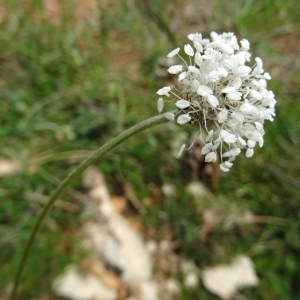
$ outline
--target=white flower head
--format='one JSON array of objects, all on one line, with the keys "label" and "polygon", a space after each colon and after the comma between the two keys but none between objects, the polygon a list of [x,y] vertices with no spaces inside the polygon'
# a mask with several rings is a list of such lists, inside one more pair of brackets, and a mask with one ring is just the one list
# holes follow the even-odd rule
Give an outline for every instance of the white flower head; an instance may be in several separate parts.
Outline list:
[{"label": "white flower head", "polygon": [[205,157],[206,162],[219,162],[221,170],[225,172],[229,171],[236,157],[244,150],[246,157],[252,157],[256,146],[263,146],[264,127],[264,120],[274,121],[276,100],[273,92],[267,89],[267,81],[271,79],[270,74],[264,71],[263,60],[257,57],[251,62],[250,43],[247,39],[238,40],[234,33],[220,33],[212,32],[210,38],[203,38],[202,33],[192,33],[188,35],[190,42],[184,45],[182,49],[188,59],[186,62],[179,54],[180,48],[173,49],[166,57],[178,57],[178,61],[168,68],[169,73],[177,76],[176,87],[165,86],[156,92],[160,96],[158,106],[160,112],[163,108],[163,97],[169,97],[178,111],[169,118],[176,121],[180,125],[190,124],[200,128],[201,135],[204,139],[205,143],[201,152]]}]

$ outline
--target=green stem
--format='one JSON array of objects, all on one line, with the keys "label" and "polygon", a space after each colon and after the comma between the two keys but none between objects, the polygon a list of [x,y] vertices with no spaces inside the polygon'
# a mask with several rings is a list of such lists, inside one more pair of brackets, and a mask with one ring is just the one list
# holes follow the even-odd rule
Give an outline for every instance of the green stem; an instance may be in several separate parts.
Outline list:
[{"label": "green stem", "polygon": [[18,267],[16,275],[14,280],[13,287],[10,297],[11,300],[16,299],[17,291],[18,286],[22,275],[25,264],[27,260],[34,241],[43,221],[57,199],[62,193],[67,186],[71,183],[71,181],[77,177],[93,163],[98,159],[103,157],[107,153],[112,150],[124,141],[135,134],[148,128],[162,123],[167,122],[167,120],[164,115],[159,115],[145,120],[137,124],[122,132],[118,135],[110,140],[91,154],[87,159],[82,162],[79,166],[72,170],[69,174],[59,185],[52,193],[47,201],[47,203],[39,215],[26,246],[22,258]]}]

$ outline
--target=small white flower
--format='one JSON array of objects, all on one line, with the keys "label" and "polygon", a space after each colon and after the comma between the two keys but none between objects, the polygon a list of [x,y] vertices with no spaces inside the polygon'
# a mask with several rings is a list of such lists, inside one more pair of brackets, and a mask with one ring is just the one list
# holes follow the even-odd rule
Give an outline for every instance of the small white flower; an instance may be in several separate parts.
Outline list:
[{"label": "small white flower", "polygon": [[197,66],[201,66],[202,62],[203,62],[203,58],[201,54],[198,52],[195,54],[194,61],[195,59],[195,63]]},{"label": "small white flower", "polygon": [[189,101],[182,99],[180,101],[179,99],[176,103],[177,108],[182,109],[188,108],[191,104]]},{"label": "small white flower", "polygon": [[186,124],[186,123],[190,122],[191,118],[192,117],[188,114],[181,114],[183,115],[179,115],[177,119],[177,123],[180,125]]},{"label": "small white flower", "polygon": [[240,42],[243,50],[244,50],[248,51],[250,47],[250,44],[248,40],[246,39],[242,39]]},{"label": "small white flower", "polygon": [[174,121],[175,119],[175,114],[170,112],[166,112],[164,115],[166,119],[170,121]]},{"label": "small white flower", "polygon": [[245,154],[247,158],[249,158],[253,156],[254,154],[254,150],[252,148],[248,148],[246,151],[246,154]]},{"label": "small white flower", "polygon": [[180,73],[178,77],[178,81],[180,81],[184,80],[187,76],[187,72],[184,72]]},{"label": "small white flower", "polygon": [[235,87],[231,86],[229,86],[225,88],[221,91],[226,94],[228,99],[234,101],[240,100],[242,96],[242,93],[237,91]]},{"label": "small white flower", "polygon": [[164,99],[161,97],[159,97],[157,101],[157,109],[159,113],[161,113],[164,107]]},{"label": "small white flower", "polygon": [[271,80],[272,76],[271,78],[271,75],[267,72],[264,73],[264,78],[267,80]]},{"label": "small white flower", "polygon": [[186,44],[184,47],[184,52],[189,56],[194,56],[194,51],[191,45],[190,44]]},{"label": "small white flower", "polygon": [[261,58],[257,57],[255,58],[256,66],[255,68],[254,68],[252,73],[255,75],[259,75],[263,73],[264,72],[263,67],[263,62]]},{"label": "small white flower", "polygon": [[251,90],[250,92],[250,96],[255,99],[257,100],[261,100],[263,97],[263,95],[259,92],[255,90]]},{"label": "small white flower", "polygon": [[171,91],[171,87],[167,86],[165,87],[164,87],[158,90],[157,93],[158,95],[163,96],[169,96],[169,92]]},{"label": "small white flower", "polygon": [[219,102],[217,98],[213,95],[208,95],[207,98],[207,100],[212,107],[214,108],[218,106],[219,104]]},{"label": "small white flower", "polygon": [[226,121],[228,116],[228,111],[227,109],[223,109],[218,113],[217,118],[219,123],[222,123]]},{"label": "small white flower", "polygon": [[227,95],[228,99],[233,101],[237,101],[241,99],[242,95],[242,93],[240,92],[235,91],[237,92],[229,93]]},{"label": "small white flower", "polygon": [[252,114],[253,115],[257,114],[258,111],[256,106],[250,103],[246,102],[247,103],[243,103],[240,107],[240,111],[245,114],[250,114],[250,115]]},{"label": "small white flower", "polygon": [[210,152],[206,155],[205,156],[205,162],[215,162],[217,159],[217,154],[214,152]]},{"label": "small white flower", "polygon": [[230,150],[224,153],[223,152],[223,157],[234,157],[240,154],[241,152],[240,148],[234,148]]},{"label": "small white flower", "polygon": [[212,94],[213,90],[212,92],[212,89],[207,86],[204,85],[200,85],[197,90],[197,94],[203,97],[207,97],[207,96]]},{"label": "small white flower", "polygon": [[176,48],[174,49],[166,55],[168,56],[166,57],[171,58],[175,56],[179,53],[180,49],[181,48]]},{"label": "small white flower", "polygon": [[188,70],[190,73],[194,73],[195,74],[200,75],[200,71],[197,67],[193,66],[188,66]]},{"label": "small white flower", "polygon": [[168,72],[171,74],[177,74],[181,72],[183,68],[183,66],[181,65],[174,65],[168,68]]},{"label": "small white flower", "polygon": [[232,144],[236,142],[237,139],[235,135],[225,130],[221,130],[220,135],[224,142],[228,144]]},{"label": "small white flower", "polygon": [[232,166],[234,164],[230,163],[232,162],[226,161],[220,164],[220,169],[224,172],[228,172]]},{"label": "small white flower", "polygon": [[190,39],[192,41],[198,41],[198,42],[202,40],[202,34],[200,33],[190,33],[192,34],[188,34],[188,39]]},{"label": "small white flower", "polygon": [[208,143],[204,145],[201,150],[201,154],[204,155],[211,151],[211,150],[213,146],[213,145],[212,143]]},{"label": "small white flower", "polygon": [[248,75],[251,71],[251,68],[248,66],[240,66],[239,68],[238,66],[237,72],[239,76],[244,77]]},{"label": "small white flower", "polygon": [[254,140],[250,140],[250,138],[247,142],[248,147],[253,148],[255,147],[256,143]]}]

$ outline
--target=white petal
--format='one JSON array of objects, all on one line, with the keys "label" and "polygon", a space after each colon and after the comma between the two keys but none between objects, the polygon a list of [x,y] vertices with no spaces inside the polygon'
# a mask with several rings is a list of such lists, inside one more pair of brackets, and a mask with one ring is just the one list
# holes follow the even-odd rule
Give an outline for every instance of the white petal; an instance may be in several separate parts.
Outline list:
[{"label": "white petal", "polygon": [[235,135],[225,130],[221,130],[220,134],[222,139],[228,144],[230,144],[235,143],[237,139]]},{"label": "white petal", "polygon": [[171,58],[178,54],[180,50],[180,48],[176,48],[174,49],[166,55],[168,56],[166,57]]},{"label": "white petal", "polygon": [[249,158],[253,156],[254,154],[254,150],[252,148],[248,148],[246,151],[246,154],[245,154],[247,158]]},{"label": "white petal", "polygon": [[[223,162],[220,166],[221,170],[225,172],[228,172],[233,165],[234,164],[228,161]],[[225,169],[222,169],[223,168]]]},{"label": "white petal", "polygon": [[236,91],[235,87],[229,86],[228,86],[225,88],[220,92],[228,94],[226,93],[232,93]]},{"label": "white petal", "polygon": [[221,165],[220,163],[220,169],[224,172],[228,172],[230,169],[225,166],[223,162]]},{"label": "white petal", "polygon": [[205,157],[205,162],[215,162],[217,160],[217,156],[215,152],[209,152]]},{"label": "white petal", "polygon": [[245,140],[239,136],[238,139],[238,141],[243,148],[246,144]]},{"label": "white petal", "polygon": [[231,81],[232,87],[234,87],[235,89],[239,89],[241,87],[242,83],[242,79],[239,77],[235,77],[237,78],[233,79],[232,83]]},{"label": "white petal", "polygon": [[226,161],[221,164],[220,165],[220,169],[224,172],[228,172],[232,166],[234,164],[230,163],[232,162]]},{"label": "white petal", "polygon": [[219,34],[213,31],[210,33],[210,35],[213,41],[216,40],[218,40],[220,36]]},{"label": "white petal", "polygon": [[209,87],[204,85],[200,85],[197,90],[197,94],[199,94],[200,96],[207,97],[210,93],[211,95],[213,91]]},{"label": "white petal", "polygon": [[224,43],[225,42],[217,41],[210,44],[214,47],[215,47],[225,53],[229,54],[233,54],[234,52],[233,48],[229,45]]},{"label": "white petal", "polygon": [[198,51],[195,55],[194,59],[196,64],[196,65],[200,66],[202,62],[202,57],[200,53]]},{"label": "white petal", "polygon": [[240,111],[245,114],[250,114],[254,115],[257,114],[258,110],[257,109],[254,105],[251,104],[246,102],[247,103],[242,104],[240,107]]},{"label": "white petal", "polygon": [[170,112],[168,112],[164,114],[165,118],[170,121],[173,121],[175,118],[175,114]]},{"label": "white petal", "polygon": [[222,123],[227,120],[228,114],[228,110],[226,109],[222,109],[218,114],[217,116],[219,124],[220,123]]},{"label": "white petal", "polygon": [[203,51],[203,47],[202,44],[196,41],[195,40],[193,44],[194,46],[197,51],[198,52],[202,52]]},{"label": "white petal", "polygon": [[208,140],[212,138],[214,134],[214,130],[211,129],[211,131],[210,129],[207,135],[206,140]]},{"label": "white petal", "polygon": [[165,86],[167,87],[164,87],[160,89],[156,92],[158,95],[162,96],[166,95],[164,96],[169,96],[169,92],[171,91],[171,87],[169,86]]},{"label": "white petal", "polygon": [[246,53],[243,51],[238,53],[237,52],[236,56],[238,60],[240,65],[244,65],[246,60]]},{"label": "white petal", "polygon": [[202,39],[202,34],[200,33],[190,33],[192,34],[188,34],[188,36],[187,36],[189,40],[194,41],[194,40],[198,40],[198,41]]},{"label": "white petal", "polygon": [[243,49],[244,50],[249,50],[250,46],[250,42],[246,39],[242,39],[240,42]]},{"label": "white petal", "polygon": [[178,81],[180,81],[184,80],[187,76],[187,72],[184,72],[180,73],[178,77]]},{"label": "white petal", "polygon": [[200,72],[199,68],[198,68],[194,66],[189,66],[188,69],[189,72],[197,74],[200,74]]},{"label": "white petal", "polygon": [[[267,82],[265,78],[261,79],[259,79],[258,84],[259,82],[259,87],[265,89],[267,88]],[[266,74],[268,73],[264,73],[264,75]],[[271,79],[271,77],[268,78]]]},{"label": "white petal", "polygon": [[157,109],[159,113],[161,113],[164,107],[164,99],[161,97],[159,97],[157,101]]},{"label": "white petal", "polygon": [[259,122],[255,122],[255,126],[260,133],[263,134],[264,134],[263,124]]},{"label": "white petal", "polygon": [[247,142],[248,147],[253,148],[255,147],[256,143],[254,140],[250,140],[250,138]]},{"label": "white petal", "polygon": [[264,72],[263,67],[263,62],[261,58],[260,57],[256,57],[255,59],[256,63],[256,67],[253,69],[252,73],[255,75],[259,75],[263,73]]},{"label": "white petal", "polygon": [[231,115],[231,117],[235,120],[239,122],[243,122],[245,118],[243,114],[239,112],[233,112]]},{"label": "white petal", "polygon": [[189,56],[194,56],[194,51],[191,45],[190,44],[186,44],[184,47],[184,52]]},{"label": "white petal", "polygon": [[266,80],[270,80],[272,78],[270,74],[267,72],[265,72],[264,75],[264,77]]},{"label": "white petal", "polygon": [[191,92],[196,93],[198,88],[200,84],[198,80],[194,79],[191,81],[190,82],[190,86]]},{"label": "white petal", "polygon": [[215,70],[211,72],[207,75],[207,79],[212,82],[214,82],[218,81],[220,77],[221,77],[219,72],[216,70]]},{"label": "white petal", "polygon": [[239,66],[238,69],[238,74],[241,76],[246,76],[251,72],[251,68],[248,66]]},{"label": "white petal", "polygon": [[227,77],[228,76],[228,72],[224,67],[220,67],[219,69],[218,67],[218,73],[219,73],[221,77]]},{"label": "white petal", "polygon": [[240,154],[241,151],[240,148],[234,148],[230,150],[224,153],[223,152],[223,157],[235,157]]},{"label": "white petal", "polygon": [[213,145],[212,143],[208,143],[206,144],[202,147],[201,152],[202,155],[206,155],[207,153],[211,151]]},{"label": "white petal", "polygon": [[219,104],[219,102],[217,98],[213,95],[208,95],[207,100],[212,107],[214,108],[218,106]]},{"label": "white petal", "polygon": [[263,62],[261,58],[260,57],[256,57],[255,59],[257,66],[258,67],[262,69],[263,67]]},{"label": "white petal", "polygon": [[181,72],[183,68],[183,66],[181,65],[174,65],[168,68],[168,72],[171,74],[177,74]]},{"label": "white petal", "polygon": [[192,41],[193,41],[193,40],[196,35],[196,33],[191,33],[187,35],[188,39]]},{"label": "white petal", "polygon": [[231,168],[233,165],[233,163],[228,161],[225,161],[224,164],[226,167]]},{"label": "white petal", "polygon": [[228,99],[234,101],[240,100],[242,96],[242,95],[241,93],[236,91],[237,92],[229,93],[227,95]]},{"label": "white petal", "polygon": [[255,90],[251,90],[250,95],[251,97],[257,100],[261,100],[263,98],[262,93],[259,92]]},{"label": "white petal", "polygon": [[180,101],[179,99],[176,103],[177,108],[182,109],[184,109],[190,106],[190,102],[186,100],[182,99]]},{"label": "white petal", "polygon": [[188,123],[191,119],[190,115],[188,114],[184,114],[180,115],[177,119],[177,123],[180,125],[182,125]]}]

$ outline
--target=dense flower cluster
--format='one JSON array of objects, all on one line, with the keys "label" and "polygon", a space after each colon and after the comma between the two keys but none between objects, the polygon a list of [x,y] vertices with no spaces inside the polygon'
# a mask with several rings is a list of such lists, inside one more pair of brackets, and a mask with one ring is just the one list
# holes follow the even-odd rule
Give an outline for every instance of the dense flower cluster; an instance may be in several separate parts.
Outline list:
[{"label": "dense flower cluster", "polygon": [[264,72],[262,58],[255,57],[255,62],[250,65],[251,55],[249,51],[250,45],[249,41],[244,39],[239,42],[233,33],[220,33],[212,32],[209,39],[205,38],[199,33],[189,34],[188,37],[191,42],[185,45],[183,49],[177,48],[171,51],[166,57],[173,58],[177,56],[180,63],[170,66],[167,72],[178,75],[178,81],[174,87],[166,86],[156,91],[159,96],[157,104],[160,113],[163,109],[165,99],[173,100],[178,110],[178,114],[167,113],[166,117],[170,119],[176,119],[177,123],[181,125],[189,123],[198,127],[200,131],[199,133],[205,142],[202,151],[206,162],[220,162],[220,167],[224,172],[229,171],[236,157],[244,150],[247,158],[254,155],[254,149],[257,144],[262,148],[264,132],[263,126],[265,120],[273,121],[276,101],[273,92],[267,89],[267,80],[271,79],[270,74]]}]

